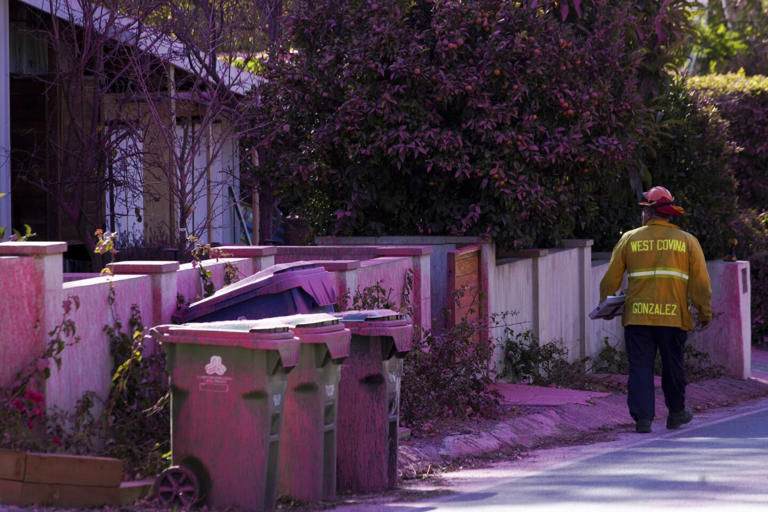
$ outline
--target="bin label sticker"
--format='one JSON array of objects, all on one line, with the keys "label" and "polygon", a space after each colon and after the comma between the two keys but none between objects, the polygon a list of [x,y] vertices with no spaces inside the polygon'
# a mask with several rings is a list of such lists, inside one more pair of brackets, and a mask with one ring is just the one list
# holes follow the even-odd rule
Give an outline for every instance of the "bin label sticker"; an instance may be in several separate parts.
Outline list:
[{"label": "bin label sticker", "polygon": [[335,390],[335,386],[331,384],[332,385],[326,385],[325,388],[326,394],[329,398],[334,396]]},{"label": "bin label sticker", "polygon": [[272,397],[274,407],[279,407],[281,403],[282,399],[282,395],[280,394],[274,394]]},{"label": "bin label sticker", "polygon": [[230,384],[233,379],[229,377],[213,376],[199,376],[199,385],[198,387],[199,391],[211,392],[228,393],[230,390]]},{"label": "bin label sticker", "polygon": [[205,365],[204,369],[207,375],[215,375],[222,376],[227,371],[227,367],[222,363],[222,357],[218,355],[212,355],[209,364]]}]

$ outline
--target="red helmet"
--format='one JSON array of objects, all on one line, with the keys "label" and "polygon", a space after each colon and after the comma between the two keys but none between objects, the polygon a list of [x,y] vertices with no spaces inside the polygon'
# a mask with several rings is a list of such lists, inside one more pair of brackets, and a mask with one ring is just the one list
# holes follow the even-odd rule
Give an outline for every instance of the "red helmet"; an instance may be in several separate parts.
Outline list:
[{"label": "red helmet", "polygon": [[645,201],[637,203],[642,206],[655,206],[659,201],[662,203],[670,203],[674,201],[674,198],[667,188],[660,186],[656,186],[645,192],[643,194]]},{"label": "red helmet", "polygon": [[686,214],[684,208],[673,203],[674,198],[667,188],[660,186],[655,186],[643,194],[645,201],[639,202],[639,205],[647,207],[653,207],[656,212],[668,216],[678,216]]}]

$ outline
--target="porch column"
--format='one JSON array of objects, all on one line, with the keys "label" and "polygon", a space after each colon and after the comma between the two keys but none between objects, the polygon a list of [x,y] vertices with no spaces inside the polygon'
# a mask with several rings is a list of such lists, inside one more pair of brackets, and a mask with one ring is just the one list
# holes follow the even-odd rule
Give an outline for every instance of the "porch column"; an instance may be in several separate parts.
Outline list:
[{"label": "porch column", "polygon": [[0,194],[5,193],[4,197],[0,198],[0,228],[5,227],[7,237],[11,231],[11,195],[10,190],[11,178],[10,155],[10,41],[9,0],[0,0]]}]

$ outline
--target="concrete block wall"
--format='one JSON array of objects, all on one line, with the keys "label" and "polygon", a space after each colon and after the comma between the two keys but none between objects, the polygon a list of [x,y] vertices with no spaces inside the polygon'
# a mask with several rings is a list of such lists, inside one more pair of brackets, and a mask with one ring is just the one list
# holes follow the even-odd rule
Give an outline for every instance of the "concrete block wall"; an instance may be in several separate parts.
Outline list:
[{"label": "concrete block wall", "polygon": [[[748,261],[727,262],[721,261],[708,261],[707,266],[712,285],[712,306],[714,318],[709,327],[703,331],[694,331],[689,334],[688,342],[698,350],[708,353],[713,363],[723,365],[728,375],[743,379],[750,378],[751,356],[751,311],[750,267]],[[609,343],[623,349],[624,345],[623,329],[620,318],[609,320],[591,320],[588,341],[590,351],[596,355],[602,347],[604,338],[608,338]],[[596,260],[592,265],[591,301],[596,305],[599,298],[599,283],[608,265],[608,260]],[[626,288],[626,280],[622,285],[621,289]]]},{"label": "concrete block wall", "polygon": [[[544,249],[524,251],[517,257],[493,262],[490,271],[489,301],[491,313],[517,312],[510,318],[515,332],[530,330],[543,343],[558,341],[568,352],[571,360],[586,357],[597,358],[606,342],[623,350],[624,344],[623,328],[620,317],[610,320],[590,320],[587,315],[599,303],[599,284],[608,266],[608,260],[591,260],[591,241],[572,240],[564,242],[565,249]],[[689,334],[689,341],[694,347],[709,354],[713,363],[723,365],[730,376],[747,379],[750,375],[751,331],[749,263],[744,261],[734,262],[709,261],[707,265],[713,288],[712,305],[716,317],[707,330]],[[495,364],[501,364],[503,356],[500,344],[496,350]],[[497,341],[503,334],[503,329],[499,327],[490,332]],[[626,288],[626,277],[620,289]]]},{"label": "concrete block wall", "polygon": [[[60,371],[51,363],[51,377],[45,381],[46,404],[68,410],[74,408],[78,399],[88,390],[102,397],[108,396],[112,374],[112,361],[109,339],[104,332],[104,326],[116,326],[116,322],[120,322],[123,332],[129,332],[129,320],[131,316],[131,305],[137,305],[145,325],[150,326],[152,321],[153,299],[152,277],[148,275],[118,275],[110,277],[100,277],[64,283],[62,287],[62,301],[75,296],[81,306],[76,309],[72,307],[69,317],[74,321],[79,342],[66,348],[61,354],[62,363]],[[111,287],[114,291],[114,303],[111,308],[107,302]],[[62,316],[64,310],[60,309],[58,317]]]},{"label": "concrete block wall", "polygon": [[709,354],[713,361],[724,366],[728,374],[745,379],[751,376],[751,307],[750,266],[748,261],[727,262],[721,261],[710,261],[707,266],[712,282],[713,298],[712,302],[714,318],[710,326],[703,331],[693,332],[689,338],[694,347]]},{"label": "concrete block wall", "polygon": [[356,293],[378,283],[387,292],[391,291],[391,297],[397,306],[402,306],[401,299],[409,274],[412,280],[410,294],[410,299],[413,306],[413,322],[428,330],[432,327],[432,317],[430,313],[433,307],[432,293],[431,265],[430,260],[434,249],[430,246],[418,245],[404,246],[330,245],[332,246],[278,246],[275,258],[275,263],[285,263],[295,261],[312,261],[323,264],[326,270],[334,273],[338,293],[340,297],[347,295],[351,301]]},{"label": "concrete block wall", "polygon": [[[489,245],[489,240],[481,237],[443,236],[382,236],[380,237],[317,237],[316,242],[325,249],[335,247],[337,251],[342,245],[346,251],[354,250],[349,246],[360,246],[377,247],[375,255],[382,255],[380,251],[387,247],[397,250],[402,250],[409,247],[428,247],[430,251],[428,260],[430,280],[421,279],[421,298],[430,297],[429,306],[429,318],[425,315],[419,323],[423,326],[428,325],[438,330],[443,327],[443,310],[448,305],[447,256],[449,252],[463,246],[478,244]],[[427,275],[427,269],[425,268],[415,277],[420,278]]]},{"label": "concrete block wall", "polygon": [[66,242],[4,242],[0,246],[0,329],[0,385],[9,385],[15,374],[42,354],[48,339],[48,334],[58,322],[61,309],[62,275],[62,255],[66,250]]},{"label": "concrete block wall", "polygon": [[[62,300],[77,295],[82,307],[71,313],[81,338],[80,346],[67,348],[60,373],[54,371],[45,388],[48,406],[70,407],[87,389],[106,396],[111,376],[111,358],[103,325],[112,325],[116,317],[127,328],[131,304],[138,304],[146,327],[169,322],[181,293],[187,301],[202,293],[198,270],[175,262],[121,262],[109,265],[115,276],[65,276],[62,272],[62,255],[67,245],[60,242],[0,243],[0,385],[7,385],[18,371],[41,355],[48,341],[48,333],[62,321]],[[597,357],[606,336],[613,345],[623,346],[623,331],[619,319],[591,321],[587,316],[599,298],[599,285],[608,261],[592,261],[590,241],[567,241],[564,248],[527,251],[512,258],[497,261],[493,243],[480,241],[488,318],[508,311],[517,313],[508,319],[516,332],[531,330],[542,342],[561,341],[573,359],[585,356]],[[379,282],[399,307],[406,276],[413,277],[411,295],[414,306],[414,323],[430,329],[434,310],[444,308],[446,297],[434,295],[437,280],[447,287],[447,263],[442,261],[452,246],[467,245],[457,240],[438,239],[438,251],[427,243],[429,238],[410,239],[421,244],[403,245],[312,247],[227,247],[227,256],[201,263],[210,270],[217,289],[224,285],[224,266],[230,262],[243,277],[278,262],[319,259],[333,273],[338,295],[354,293]],[[717,262],[707,263],[713,283],[713,308],[717,316],[708,330],[691,335],[691,343],[710,354],[714,362],[725,365],[730,375],[748,378],[751,330],[748,262]],[[111,286],[116,296],[115,308],[110,308],[106,299]],[[496,339],[504,330],[499,326],[489,333]],[[499,346],[493,364],[498,365],[503,355]]]},{"label": "concrete block wall", "polygon": [[[569,358],[575,360],[589,355],[587,342],[588,330],[586,315],[591,307],[585,289],[590,280],[588,263],[591,257],[591,240],[570,240],[565,242],[566,247],[555,249],[533,249],[516,253],[514,257],[496,260],[495,255],[490,259],[488,271],[490,278],[489,298],[490,314],[498,318],[504,317],[515,333],[530,331],[541,343],[556,342],[567,349]],[[503,360],[504,324],[491,329],[491,334],[497,341],[495,364],[501,365]]]},{"label": "concrete block wall", "polygon": [[[184,292],[190,297],[201,294],[201,284],[198,271],[189,265],[180,266],[177,261],[127,261],[108,265],[114,275],[64,275],[62,258],[67,246],[65,242],[0,242],[0,321],[0,386],[9,385],[18,372],[42,356],[50,339],[49,332],[64,319],[63,301],[76,297],[80,307],[71,306],[69,316],[75,323],[79,343],[66,348],[62,355],[62,366],[60,372],[51,361],[52,374],[41,391],[45,394],[47,407],[71,408],[85,391],[92,391],[103,397],[108,394],[112,373],[112,360],[107,336],[102,329],[119,319],[124,331],[128,330],[131,305],[137,304],[146,327],[169,322],[177,306],[177,295]],[[253,247],[237,251],[240,257],[226,257],[203,261],[202,265],[211,271],[214,284],[217,289],[224,285],[225,264],[231,263],[242,277],[273,264],[275,249]],[[111,287],[114,291],[115,301],[111,307],[107,299]]]}]

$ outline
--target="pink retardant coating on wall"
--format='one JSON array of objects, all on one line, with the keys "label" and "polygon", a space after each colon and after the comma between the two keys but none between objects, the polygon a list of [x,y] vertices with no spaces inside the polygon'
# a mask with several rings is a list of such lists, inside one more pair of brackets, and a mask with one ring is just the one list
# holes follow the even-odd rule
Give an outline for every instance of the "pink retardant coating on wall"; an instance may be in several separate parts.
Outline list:
[{"label": "pink retardant coating on wall", "polygon": [[327,314],[310,314],[272,319],[291,326],[300,342],[299,364],[288,376],[279,458],[278,493],[305,502],[329,501],[336,498],[336,427],[340,363],[349,355],[350,333],[335,317]]},{"label": "pink retardant coating on wall", "polygon": [[337,488],[344,492],[378,492],[396,487],[399,417],[400,381],[402,373],[402,358],[412,347],[413,328],[409,320],[392,310],[373,310],[369,311],[346,312],[339,315],[352,333],[350,355],[343,365],[339,390],[337,477]]},{"label": "pink retardant coating on wall", "polygon": [[172,441],[173,463],[191,469],[199,479],[208,504],[215,508],[236,507],[252,511],[274,510],[276,498],[277,456],[279,450],[281,417],[285,400],[286,370],[298,363],[299,345],[291,330],[278,324],[246,322],[221,322],[217,325],[189,324],[178,326],[161,326],[151,330],[154,338],[163,344],[166,350],[171,389]]}]

